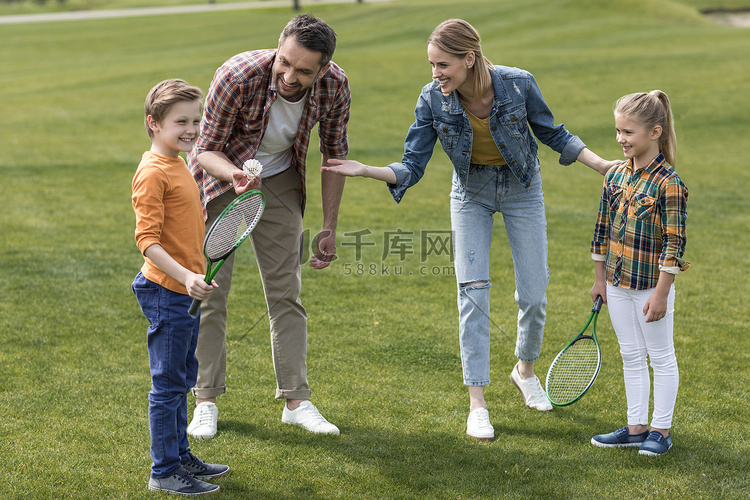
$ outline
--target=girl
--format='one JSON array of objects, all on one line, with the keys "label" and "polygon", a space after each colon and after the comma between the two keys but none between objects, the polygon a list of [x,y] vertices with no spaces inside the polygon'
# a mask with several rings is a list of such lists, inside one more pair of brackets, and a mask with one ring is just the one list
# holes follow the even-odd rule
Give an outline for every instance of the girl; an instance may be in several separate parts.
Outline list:
[{"label": "girl", "polygon": [[[629,94],[616,101],[614,113],[617,137],[626,159],[606,174],[591,251],[595,262],[596,278],[591,291],[592,299],[601,294],[607,304],[612,324],[618,338],[622,355],[627,403],[627,426],[608,434],[593,436],[592,444],[601,447],[640,447],[639,454],[655,456],[667,452],[672,446],[670,430],[679,382],[679,375],[673,343],[674,281],[677,272],[688,269],[689,263],[682,259],[686,242],[685,224],[688,190],[674,170],[676,141],[669,99],[663,91],[655,90],[648,93]],[[647,427],[650,392],[650,384],[647,355],[654,373],[654,404],[650,434]]]},{"label": "girl", "polygon": [[457,284],[460,341],[464,384],[469,387],[470,411],[467,423],[467,435],[480,440],[494,440],[494,429],[490,422],[482,387],[490,383],[490,282],[489,261],[494,213],[500,212],[503,216],[514,263],[518,312],[516,356],[519,360],[511,374],[511,380],[521,393],[527,406],[544,412],[552,408],[534,372],[534,363],[540,353],[545,321],[546,291],[548,279],[546,220],[536,138],[561,154],[560,163],[566,165],[579,161],[603,174],[617,162],[608,162],[591,152],[578,137],[571,135],[561,124],[557,126],[532,74],[520,69],[493,65],[482,53],[479,34],[468,22],[453,18],[439,25],[428,39],[427,52],[434,80],[422,89],[415,110],[416,119],[409,129],[401,162],[382,167],[374,167],[350,160],[330,160],[325,170],[348,176],[372,177],[387,182],[395,200],[399,202],[408,188],[416,184],[424,173],[438,138],[454,167],[450,205]]}]

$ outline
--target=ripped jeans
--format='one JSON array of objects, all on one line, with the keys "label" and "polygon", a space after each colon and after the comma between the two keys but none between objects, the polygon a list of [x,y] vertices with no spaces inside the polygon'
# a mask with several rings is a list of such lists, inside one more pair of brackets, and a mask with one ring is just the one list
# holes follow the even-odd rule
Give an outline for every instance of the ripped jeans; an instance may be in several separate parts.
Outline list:
[{"label": "ripped jeans", "polygon": [[[457,281],[457,301],[459,316],[459,331],[464,385],[482,386],[490,383],[490,343],[491,331],[500,327],[491,328],[490,301],[491,280],[489,266],[494,214],[499,211],[502,215],[514,265],[515,291],[514,296],[518,309],[515,355],[518,359],[528,362],[535,361],[540,355],[545,323],[546,291],[549,280],[547,252],[546,220],[541,175],[538,171],[528,186],[522,185],[507,167],[471,165],[467,186],[461,186],[454,175],[450,206],[453,237],[454,262]],[[507,287],[507,283],[500,281],[500,286]]]}]

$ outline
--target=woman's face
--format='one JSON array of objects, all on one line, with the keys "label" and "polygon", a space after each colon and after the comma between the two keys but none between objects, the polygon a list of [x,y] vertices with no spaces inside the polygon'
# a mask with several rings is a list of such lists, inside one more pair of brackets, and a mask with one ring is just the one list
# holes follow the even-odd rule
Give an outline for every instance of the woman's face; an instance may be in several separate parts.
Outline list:
[{"label": "woman's face", "polygon": [[471,93],[470,84],[468,80],[469,68],[474,64],[474,53],[470,52],[464,57],[458,57],[445,52],[430,43],[427,50],[428,54],[428,59],[432,68],[432,78],[439,83],[441,90],[444,95],[448,95],[454,90],[459,90],[463,87],[467,89],[469,96]]}]

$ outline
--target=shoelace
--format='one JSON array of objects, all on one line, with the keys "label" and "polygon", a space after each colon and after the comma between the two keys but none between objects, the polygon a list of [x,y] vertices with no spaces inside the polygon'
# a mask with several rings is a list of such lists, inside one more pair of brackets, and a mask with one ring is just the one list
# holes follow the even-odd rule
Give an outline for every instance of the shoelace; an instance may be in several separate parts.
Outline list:
[{"label": "shoelace", "polygon": [[190,458],[185,464],[190,466],[201,471],[205,471],[207,468],[206,464],[200,459],[197,457],[195,457],[191,452],[189,456]]},{"label": "shoelace", "polygon": [[207,425],[211,423],[212,421],[212,415],[210,409],[205,407],[202,407],[200,412],[199,413],[198,417],[199,425]]},{"label": "shoelace", "polygon": [[192,485],[192,483],[193,475],[186,471],[185,472],[184,474],[175,473],[175,475],[179,482],[180,482],[188,486]]},{"label": "shoelace", "polygon": [[475,417],[477,420],[477,426],[480,427],[491,426],[489,418],[489,413],[485,411],[486,412],[478,412],[474,413]]},{"label": "shoelace", "polygon": [[306,408],[307,413],[312,417],[317,424],[321,423],[326,422],[325,418],[321,415],[315,406],[310,406]]}]

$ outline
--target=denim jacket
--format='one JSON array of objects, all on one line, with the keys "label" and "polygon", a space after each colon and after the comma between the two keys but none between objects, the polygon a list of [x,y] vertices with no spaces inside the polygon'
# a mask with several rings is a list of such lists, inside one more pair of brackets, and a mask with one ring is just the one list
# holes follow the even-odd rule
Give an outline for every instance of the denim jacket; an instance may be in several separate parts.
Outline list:
[{"label": "denim jacket", "polygon": [[[533,76],[525,70],[503,66],[495,66],[491,74],[494,90],[494,102],[489,118],[489,127],[494,141],[510,169],[520,182],[527,186],[540,169],[539,161],[537,156],[538,146],[531,132],[542,142],[561,155],[559,162],[563,165],[572,164],[585,146],[579,138],[569,133],[562,124],[555,126],[553,114],[545,102]],[[420,180],[432,155],[434,145],[438,138],[453,165],[460,186],[465,187],[468,179],[472,145],[472,129],[467,115],[455,90],[447,96],[443,95],[436,81],[423,86],[415,111],[415,122],[410,126],[405,141],[405,150],[402,161],[388,165],[396,174],[397,182],[388,186],[395,201],[400,202],[406,190]]]}]

